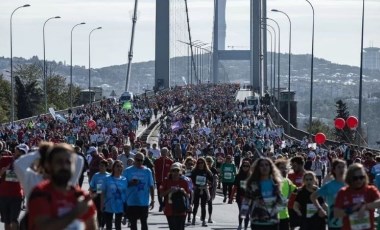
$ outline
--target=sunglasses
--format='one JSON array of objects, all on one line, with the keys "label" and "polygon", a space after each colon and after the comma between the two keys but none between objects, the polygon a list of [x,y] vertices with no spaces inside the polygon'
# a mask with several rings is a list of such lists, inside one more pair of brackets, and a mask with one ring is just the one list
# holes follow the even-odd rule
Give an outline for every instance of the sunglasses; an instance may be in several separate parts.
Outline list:
[{"label": "sunglasses", "polygon": [[242,167],[250,167],[250,165],[242,165]]},{"label": "sunglasses", "polygon": [[135,159],[136,162],[143,162],[143,159]]},{"label": "sunglasses", "polygon": [[170,171],[175,172],[179,172],[181,170],[177,169],[173,169]]},{"label": "sunglasses", "polygon": [[365,176],[361,175],[363,176],[353,176],[353,181],[364,180],[365,178]]}]

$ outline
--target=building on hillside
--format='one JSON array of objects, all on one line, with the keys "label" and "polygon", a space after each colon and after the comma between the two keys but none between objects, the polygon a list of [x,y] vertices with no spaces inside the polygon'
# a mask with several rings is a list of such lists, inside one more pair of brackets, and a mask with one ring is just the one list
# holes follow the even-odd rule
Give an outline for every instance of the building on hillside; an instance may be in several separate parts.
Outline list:
[{"label": "building on hillside", "polygon": [[364,48],[363,59],[363,66],[365,69],[374,70],[380,70],[380,48],[374,47],[367,47],[369,48]]}]

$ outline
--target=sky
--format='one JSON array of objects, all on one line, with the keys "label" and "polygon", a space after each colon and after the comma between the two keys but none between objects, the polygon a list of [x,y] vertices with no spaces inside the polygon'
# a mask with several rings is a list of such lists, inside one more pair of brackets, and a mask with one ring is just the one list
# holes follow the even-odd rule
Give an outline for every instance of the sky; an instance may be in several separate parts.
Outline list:
[{"label": "sky", "polygon": [[[88,48],[89,32],[94,28],[101,26],[101,30],[94,31],[91,36],[91,67],[96,68],[126,63],[129,46],[132,23],[131,19],[135,0],[0,0],[0,56],[10,57],[10,33],[9,22],[12,11],[19,6],[30,3],[31,7],[18,9],[13,17],[13,56],[28,58],[35,56],[43,59],[43,24],[49,17],[60,16],[61,19],[50,20],[45,26],[46,59],[65,62],[70,65],[70,30],[76,24],[82,22],[87,24],[76,27],[73,33],[73,65],[88,66]],[[324,58],[335,63],[359,66],[360,62],[360,48],[362,0],[310,0],[315,9],[315,57]],[[297,54],[311,53],[311,46],[312,12],[309,4],[304,0],[267,0],[268,16],[278,21],[281,28],[281,53],[288,52],[289,23],[284,15],[269,11],[274,8],[286,12],[292,20],[292,53]],[[156,0],[139,0],[135,42],[134,49],[134,62],[154,60],[155,18],[155,8]],[[249,47],[249,0],[227,0],[227,10],[226,14],[227,26],[226,46]],[[188,0],[189,4],[191,31],[193,39],[210,43],[212,38],[213,6],[213,0]],[[380,15],[380,0],[366,0],[365,24],[364,47],[373,46],[380,47],[380,35],[379,31]]]}]

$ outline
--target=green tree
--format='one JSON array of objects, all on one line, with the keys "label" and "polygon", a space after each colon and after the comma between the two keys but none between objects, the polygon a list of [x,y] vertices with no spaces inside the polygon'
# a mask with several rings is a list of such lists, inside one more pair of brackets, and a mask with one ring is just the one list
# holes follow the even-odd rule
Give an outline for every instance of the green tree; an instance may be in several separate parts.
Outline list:
[{"label": "green tree", "polygon": [[[339,141],[344,142],[353,143],[353,142],[355,138],[355,132],[346,126],[341,130],[335,128],[335,132],[336,140]],[[336,110],[337,114],[335,118],[343,118],[345,121],[350,115],[346,103],[345,104],[342,100],[338,100],[336,103]]]},{"label": "green tree", "polygon": [[38,110],[36,109],[41,103],[43,96],[42,91],[38,84],[37,80],[29,81],[23,81],[19,76],[15,76],[15,87],[17,94],[17,115],[18,119],[21,119],[33,116],[38,114]]},{"label": "green tree", "polygon": [[11,96],[11,91],[10,82],[4,79],[4,77],[1,73],[0,75],[0,123],[4,123],[10,121]]},{"label": "green tree", "polygon": [[312,123],[311,128],[308,123],[306,123],[307,131],[308,132],[312,134],[315,134],[320,132],[325,134],[328,139],[334,139],[334,134],[333,129],[332,129],[327,125],[320,120],[318,119],[314,119],[313,121],[312,119]]}]

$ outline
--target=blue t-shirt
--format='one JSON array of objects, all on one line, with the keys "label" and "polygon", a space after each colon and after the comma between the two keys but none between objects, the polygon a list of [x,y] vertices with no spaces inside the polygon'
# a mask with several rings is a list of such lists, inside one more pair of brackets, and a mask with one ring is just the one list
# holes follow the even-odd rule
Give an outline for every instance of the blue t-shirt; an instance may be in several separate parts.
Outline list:
[{"label": "blue t-shirt", "polygon": [[380,191],[380,174],[377,174],[375,178],[375,185]]},{"label": "blue t-shirt", "polygon": [[380,173],[380,164],[377,164],[373,166],[371,170],[371,174],[374,176],[375,176]]},{"label": "blue t-shirt", "polygon": [[263,198],[270,198],[274,196],[274,192],[273,189],[274,184],[272,180],[270,179],[266,179],[268,180],[264,180],[260,181],[261,191]]},{"label": "blue t-shirt", "polygon": [[104,195],[104,211],[110,213],[123,213],[124,211],[124,204],[126,200],[127,185],[126,178],[123,176],[116,178],[113,176],[107,176],[109,177],[105,177],[105,179],[103,183],[103,187],[102,191]]},{"label": "blue t-shirt", "polygon": [[123,175],[127,180],[127,184],[134,179],[138,180],[138,185],[132,185],[128,186],[127,191],[127,202],[128,206],[149,206],[150,188],[154,186],[154,183],[151,170],[145,166],[142,168],[138,168],[132,165],[123,171]]},{"label": "blue t-shirt", "polygon": [[103,185],[102,187],[104,181],[106,177],[110,176],[110,173],[107,172],[103,173],[97,172],[99,173],[94,174],[90,182],[89,187],[90,185],[90,190],[94,192],[99,191],[97,190],[102,190]]},{"label": "blue t-shirt", "polygon": [[324,185],[319,189],[317,191],[318,196],[323,197],[325,200],[328,206],[328,226],[330,227],[337,228],[341,228],[342,226],[342,220],[334,217],[333,208],[334,210],[335,199],[339,190],[343,187],[345,186],[345,184],[336,180],[332,180]]}]

